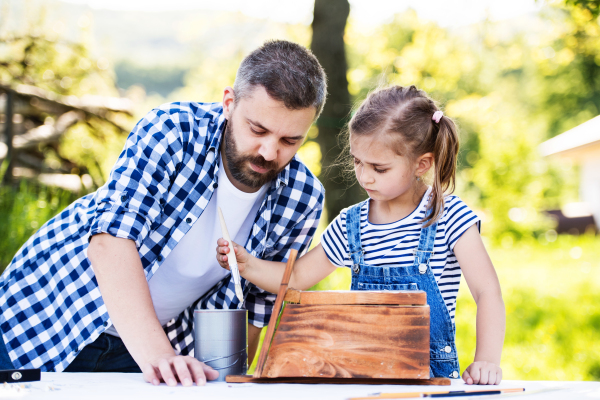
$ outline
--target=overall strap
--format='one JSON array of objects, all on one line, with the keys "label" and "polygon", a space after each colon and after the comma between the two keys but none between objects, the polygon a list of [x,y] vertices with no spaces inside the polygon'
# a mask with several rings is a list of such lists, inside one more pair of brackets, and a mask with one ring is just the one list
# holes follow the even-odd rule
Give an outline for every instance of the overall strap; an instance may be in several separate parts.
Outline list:
[{"label": "overall strap", "polygon": [[360,265],[363,261],[363,256],[364,252],[362,248],[360,233],[361,206],[365,202],[362,202],[351,207],[346,214],[346,227],[348,240],[349,256],[351,257],[353,264],[352,270],[353,268],[354,273],[359,273]]},{"label": "overall strap", "polygon": [[437,232],[437,228],[438,224],[436,220],[436,222],[427,227],[422,227],[419,240],[418,248],[414,250],[415,258],[418,259],[419,263],[418,269],[420,274],[426,274],[430,258],[434,255],[434,245],[435,239]]},{"label": "overall strap", "polygon": [[430,365],[432,377],[443,377],[458,378],[460,369],[456,351],[455,336],[455,329],[443,297],[432,270],[429,265],[434,253],[434,245],[438,224],[437,222],[427,227],[422,227],[418,247],[415,251],[415,262],[412,266],[418,269],[419,289],[427,291],[427,302],[430,308]]}]

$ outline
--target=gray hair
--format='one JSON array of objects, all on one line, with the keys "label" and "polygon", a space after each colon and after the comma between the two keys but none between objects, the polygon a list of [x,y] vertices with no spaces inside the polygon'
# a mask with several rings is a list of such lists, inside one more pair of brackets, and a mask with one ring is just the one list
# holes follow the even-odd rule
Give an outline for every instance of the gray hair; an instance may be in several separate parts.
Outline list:
[{"label": "gray hair", "polygon": [[327,93],[327,85],[325,72],[312,52],[304,47],[292,42],[280,40],[269,40],[245,58],[238,69],[234,86],[235,104],[241,99],[250,95],[251,91],[258,85],[263,86],[269,95],[275,100],[282,101],[287,108],[293,110],[315,107],[316,111],[315,120],[319,116],[324,106]]}]

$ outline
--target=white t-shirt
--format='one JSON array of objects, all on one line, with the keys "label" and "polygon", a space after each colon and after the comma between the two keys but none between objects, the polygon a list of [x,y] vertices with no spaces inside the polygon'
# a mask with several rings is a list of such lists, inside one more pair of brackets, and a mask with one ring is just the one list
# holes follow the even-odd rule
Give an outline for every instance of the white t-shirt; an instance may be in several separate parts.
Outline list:
[{"label": "white t-shirt", "polygon": [[[360,229],[362,246],[365,251],[364,260],[367,265],[376,266],[410,266],[414,261],[413,249],[417,248],[422,225],[421,220],[425,215],[430,187],[416,209],[402,220],[386,224],[373,224],[368,220],[369,202],[362,203]],[[445,197],[443,216],[438,222],[437,234],[434,243],[434,254],[430,261],[430,266],[451,317],[454,321],[456,302],[461,276],[461,270],[453,250],[458,240],[467,229],[480,221],[478,217],[459,197],[451,195]],[[338,267],[352,267],[352,261],[349,255],[346,225],[346,214],[348,209],[344,209],[331,223],[322,235],[321,244],[329,260]]]},{"label": "white t-shirt", "polygon": [[[221,161],[217,177],[217,186],[206,208],[196,222],[167,257],[148,283],[152,300],[159,322],[164,325],[205,293],[230,272],[220,267],[216,259],[217,239],[223,236],[217,212],[217,206],[222,209],[229,233],[235,242],[244,245],[249,235],[257,213],[269,185],[264,186],[254,193],[245,193],[236,188],[229,180]],[[119,336],[112,324],[105,332],[109,334]]]}]

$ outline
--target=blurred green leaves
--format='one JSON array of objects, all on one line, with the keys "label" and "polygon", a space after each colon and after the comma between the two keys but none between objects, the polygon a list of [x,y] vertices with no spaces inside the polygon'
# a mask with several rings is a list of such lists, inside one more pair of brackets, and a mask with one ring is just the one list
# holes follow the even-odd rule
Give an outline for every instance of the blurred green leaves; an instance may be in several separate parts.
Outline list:
[{"label": "blurred green leaves", "polygon": [[17,187],[4,185],[0,187],[0,238],[0,274],[10,262],[17,251],[26,241],[30,236],[49,220],[60,212],[78,197],[79,195],[66,190],[54,187],[50,187],[26,180],[22,180]]},{"label": "blurred green leaves", "polygon": [[[105,58],[92,56],[86,27],[81,27],[83,40],[76,43],[63,40],[60,34],[66,25],[61,21],[54,21],[52,25],[45,20],[44,7],[33,13],[28,22],[18,31],[3,31],[0,35],[0,84],[15,88],[22,84],[44,89],[51,100],[59,98],[70,104],[73,95],[80,99],[82,104],[108,104],[108,98],[118,96],[109,62]],[[125,135],[133,125],[133,121],[123,113],[107,111],[103,105],[67,130],[58,142],[42,143],[28,151],[43,164],[36,169],[51,173],[69,173],[79,175],[89,174],[95,187],[103,184],[124,143]],[[20,134],[45,124],[53,124],[64,110],[50,107],[33,98],[29,104],[21,104],[21,114],[17,115],[19,121],[13,129],[15,134]]]}]

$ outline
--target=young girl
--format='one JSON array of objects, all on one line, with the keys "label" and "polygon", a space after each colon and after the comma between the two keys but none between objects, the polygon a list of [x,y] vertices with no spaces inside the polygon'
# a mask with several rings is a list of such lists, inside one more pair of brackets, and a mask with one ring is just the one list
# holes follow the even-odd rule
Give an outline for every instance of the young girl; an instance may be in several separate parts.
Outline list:
[{"label": "young girl", "polygon": [[[477,305],[477,338],[474,362],[464,371],[462,377],[467,384],[500,384],[502,376],[500,361],[505,329],[505,312],[498,278],[478,232],[479,219],[458,197],[445,194],[453,191],[458,147],[457,130],[453,121],[442,113],[425,93],[415,87],[394,86],[371,93],[349,122],[350,150],[358,182],[368,193],[369,199],[342,211],[324,232],[321,243],[297,261],[288,286],[301,290],[309,288],[327,276],[338,267],[350,267],[352,271],[351,290],[426,290],[431,313],[430,361],[432,376],[459,378],[459,368],[455,342],[454,310],[462,271]],[[282,279],[284,264],[256,259],[249,255],[242,246],[234,245],[240,273],[247,280],[266,290],[276,293]],[[220,238],[217,249],[217,259],[222,267],[227,268],[228,242]],[[433,183],[431,187],[424,183],[423,176],[433,168]]]}]

